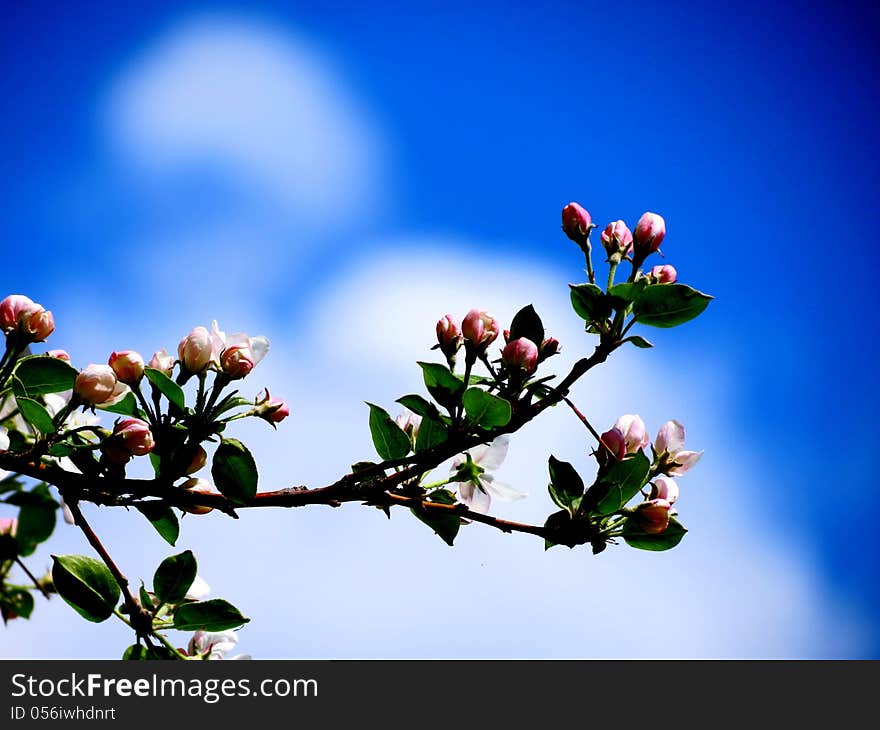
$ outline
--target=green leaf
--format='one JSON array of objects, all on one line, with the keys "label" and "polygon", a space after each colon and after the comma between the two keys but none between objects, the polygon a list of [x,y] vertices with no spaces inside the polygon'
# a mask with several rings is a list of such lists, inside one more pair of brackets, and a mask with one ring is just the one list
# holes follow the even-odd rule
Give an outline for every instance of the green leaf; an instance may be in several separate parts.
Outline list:
[{"label": "green leaf", "polygon": [[411,448],[411,442],[409,437],[397,424],[384,409],[371,403],[367,403],[370,409],[369,418],[369,426],[374,446],[380,458],[384,460],[398,459],[407,455]]},{"label": "green leaf", "polygon": [[14,372],[16,378],[24,389],[24,395],[31,396],[60,392],[72,389],[79,372],[68,363],[52,356],[41,355],[30,357],[20,360]]},{"label": "green leaf", "polygon": [[163,372],[153,368],[148,367],[144,369],[144,376],[172,403],[182,411],[185,409],[185,397],[183,389]]},{"label": "green leaf", "polygon": [[424,380],[427,390],[435,400],[447,409],[452,409],[458,404],[465,387],[464,382],[452,373],[446,366],[434,363],[419,362],[418,365],[422,368]]},{"label": "green leaf", "polygon": [[135,661],[146,660],[148,656],[148,651],[146,647],[140,644],[133,644],[128,647],[123,654],[122,659],[124,660]]},{"label": "green leaf", "polygon": [[641,450],[613,464],[606,474],[601,477],[591,489],[600,499],[596,511],[603,515],[607,515],[616,512],[626,505],[640,490],[647,480],[650,469],[650,461]]},{"label": "green leaf", "polygon": [[251,500],[257,492],[258,480],[258,472],[254,458],[247,448],[239,441],[235,439],[222,439],[214,455],[211,471],[215,486],[221,493],[232,501],[239,504],[245,504]]},{"label": "green leaf", "polygon": [[423,417],[419,427],[415,445],[415,452],[420,452],[438,445],[447,441],[449,437],[449,433],[445,424],[436,419],[427,416]]},{"label": "green leaf", "polygon": [[410,394],[399,398],[396,402],[418,415],[424,417],[436,417],[438,414],[438,410],[435,405],[420,395],[414,394]]},{"label": "green leaf", "polygon": [[512,416],[511,404],[506,400],[497,396],[494,396],[479,388],[470,388],[464,393],[463,403],[469,422],[486,429],[497,427],[502,427],[508,424]]},{"label": "green leaf", "polygon": [[0,563],[9,560],[14,560],[19,551],[18,543],[15,537],[7,533],[2,533],[0,536]]},{"label": "green leaf", "polygon": [[630,546],[639,549],[653,551],[664,551],[675,547],[680,543],[687,531],[675,518],[670,518],[668,527],[664,532],[657,534],[651,534],[645,533],[635,518],[631,517],[627,520],[623,530],[623,538]]},{"label": "green leaf", "polygon": [[145,516],[163,539],[171,545],[174,546],[179,536],[180,527],[178,519],[176,514],[171,507],[160,501],[153,501],[136,505],[137,509]]},{"label": "green leaf", "polygon": [[154,611],[156,607],[153,598],[142,582],[139,591],[139,596],[142,607],[150,611]]},{"label": "green leaf", "polygon": [[633,335],[623,340],[624,343],[628,342],[639,348],[645,349],[652,348],[653,344],[649,341],[642,337],[638,335]]},{"label": "green leaf", "polygon": [[677,326],[696,317],[705,310],[712,297],[682,284],[657,284],[646,287],[639,297],[633,310],[636,319],[639,323],[651,326],[666,328]]},{"label": "green leaf", "polygon": [[0,607],[5,618],[10,612],[23,619],[29,619],[34,608],[34,598],[30,591],[18,588],[16,589],[11,589],[4,594],[0,595]]},{"label": "green leaf", "polygon": [[23,418],[41,433],[45,435],[54,433],[56,429],[53,423],[52,417],[43,405],[33,399],[23,396],[16,396],[16,402]]},{"label": "green leaf", "polygon": [[540,348],[545,336],[543,324],[539,316],[532,305],[530,304],[519,311],[514,317],[510,327],[510,340],[525,338],[531,341]]},{"label": "green leaf", "polygon": [[85,619],[96,623],[104,621],[111,616],[120,596],[120,589],[109,570],[101,561],[85,556],[77,555],[53,556],[52,576],[55,588],[61,597]]},{"label": "green leaf", "polygon": [[100,404],[96,406],[99,410],[120,415],[142,418],[143,419],[145,415],[143,411],[138,408],[136,398],[132,392],[128,392],[119,402],[108,406],[104,406]]},{"label": "green leaf", "polygon": [[566,510],[572,515],[576,512],[583,496],[585,487],[581,477],[570,463],[558,460],[552,454],[549,459],[549,470],[551,482],[549,486],[549,491],[551,498],[556,505]]},{"label": "green leaf", "polygon": [[611,287],[608,293],[610,298],[611,304],[614,309],[623,309],[637,301],[640,295],[647,285],[647,278],[641,278],[634,282],[626,282],[617,284]]},{"label": "green leaf", "polygon": [[243,616],[237,608],[223,599],[211,599],[209,600],[182,604],[176,607],[173,616],[174,628],[183,631],[193,631],[197,630],[212,631],[222,631],[235,628],[247,623],[250,619]]},{"label": "green leaf", "polygon": [[40,484],[28,492],[17,492],[6,499],[6,502],[20,507],[16,536],[21,556],[31,555],[36,549],[37,545],[47,540],[53,532],[56,523],[58,504],[52,497],[46,484]]},{"label": "green leaf", "polygon": [[602,289],[594,284],[585,283],[576,285],[569,284],[571,291],[570,295],[573,308],[578,315],[587,322],[600,322],[608,318],[612,312],[611,304]]},{"label": "green leaf", "polygon": [[[447,513],[445,512],[439,513],[429,512],[421,507],[416,508],[411,508],[411,512],[422,522],[432,528],[435,533],[449,546],[453,546],[455,538],[459,531],[461,523],[460,517],[456,514],[452,512]],[[447,503],[441,499],[436,499],[441,503]]]},{"label": "green leaf", "polygon": [[154,592],[161,601],[170,604],[175,604],[183,600],[196,577],[197,569],[197,562],[192,552],[188,550],[179,554],[166,558],[159,566],[155,572],[153,586]]}]

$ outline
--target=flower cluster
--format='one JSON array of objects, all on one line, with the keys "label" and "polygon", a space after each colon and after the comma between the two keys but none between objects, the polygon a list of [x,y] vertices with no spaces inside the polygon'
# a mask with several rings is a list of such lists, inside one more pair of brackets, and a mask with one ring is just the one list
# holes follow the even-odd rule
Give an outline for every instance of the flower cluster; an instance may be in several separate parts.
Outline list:
[{"label": "flower cluster", "polygon": [[[655,534],[665,531],[669,523],[671,506],[678,500],[679,488],[673,477],[680,477],[693,467],[701,457],[703,452],[685,450],[685,427],[677,420],[669,420],[660,427],[652,446],[653,459],[650,473],[655,476],[650,482],[651,488],[644,502],[637,507],[636,515],[646,533]],[[619,418],[611,429],[601,434],[601,445],[606,453],[615,460],[619,461],[630,455],[640,452],[651,442],[643,419],[637,415],[627,414]],[[602,458],[601,450],[598,455]]]}]

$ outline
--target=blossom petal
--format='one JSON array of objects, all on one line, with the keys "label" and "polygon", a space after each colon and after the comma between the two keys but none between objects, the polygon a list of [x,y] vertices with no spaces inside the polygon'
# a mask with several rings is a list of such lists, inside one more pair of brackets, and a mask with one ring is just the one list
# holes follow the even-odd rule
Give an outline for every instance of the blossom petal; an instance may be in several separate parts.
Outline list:
[{"label": "blossom petal", "polygon": [[257,336],[249,339],[249,344],[255,366],[268,354],[270,347],[270,341],[264,336]]},{"label": "blossom petal", "polygon": [[492,443],[487,446],[481,447],[484,449],[479,459],[473,455],[474,461],[486,470],[491,471],[498,469],[506,457],[508,451],[509,439],[508,435],[503,435],[497,437]]},{"label": "blossom petal", "polygon": [[700,459],[704,452],[686,451],[681,451],[675,454],[675,461],[676,465],[667,472],[671,476],[681,476],[695,465]]},{"label": "blossom petal", "polygon": [[527,493],[522,492],[502,482],[495,480],[492,475],[486,474],[482,476],[482,481],[485,488],[491,495],[503,501],[516,501],[527,497]]},{"label": "blossom petal", "polygon": [[662,425],[655,440],[655,451],[659,454],[666,452],[675,454],[683,449],[685,444],[685,427],[679,422],[675,420],[671,420]]},{"label": "blossom petal", "polygon": [[474,511],[483,514],[488,512],[491,502],[491,498],[488,493],[478,486],[471,482],[462,482],[459,488],[459,500]]},{"label": "blossom petal", "polygon": [[99,404],[102,406],[110,406],[122,401],[130,391],[129,387],[121,382],[117,382],[112,393],[108,399]]}]

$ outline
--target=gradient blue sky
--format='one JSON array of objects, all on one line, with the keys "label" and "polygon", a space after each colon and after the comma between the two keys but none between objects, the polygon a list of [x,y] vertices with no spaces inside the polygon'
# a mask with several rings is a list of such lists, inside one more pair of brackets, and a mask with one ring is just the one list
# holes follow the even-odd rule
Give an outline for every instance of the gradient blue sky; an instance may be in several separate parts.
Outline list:
[{"label": "gradient blue sky", "polygon": [[[34,2],[7,9],[1,27],[0,122],[3,265],[0,292],[25,292],[56,312],[58,339],[80,365],[101,357],[134,327],[142,350],[173,344],[190,326],[222,315],[225,328],[265,332],[296,356],[317,346],[295,340],[356,284],[386,296],[400,284],[385,274],[429,279],[437,272],[396,270],[396,262],[416,255],[444,270],[451,259],[471,270],[483,266],[499,292],[501,274],[539,268],[564,283],[578,278],[579,255],[558,233],[559,208],[573,198],[585,204],[600,224],[620,216],[633,223],[644,210],[660,211],[668,221],[667,254],[684,280],[718,297],[704,317],[673,334],[646,332],[659,350],[639,356],[640,367],[656,368],[678,392],[657,397],[691,426],[691,436],[716,455],[725,485],[699,484],[714,505],[691,530],[726,535],[725,546],[763,560],[750,544],[756,535],[768,536],[854,617],[858,639],[836,643],[833,614],[815,624],[830,637],[812,651],[797,640],[772,646],[771,655],[877,656],[880,652],[880,553],[877,549],[875,485],[869,479],[878,397],[874,370],[877,293],[866,279],[877,258],[861,237],[876,213],[878,191],[878,11],[856,3],[562,3],[261,3],[259,11],[235,3],[97,2],[79,6]],[[501,637],[476,649],[487,655],[586,655],[587,648],[504,643]],[[304,655],[382,655],[383,645],[328,643],[302,648]],[[279,65],[304,70],[299,91],[272,87]],[[442,655],[442,647],[385,644],[389,655]],[[687,655],[734,655],[729,645],[693,642]],[[745,514],[732,534],[716,523],[728,503]],[[622,383],[620,411],[649,408],[628,397],[642,386]],[[253,653],[295,657],[298,645],[292,640]],[[314,352],[293,365],[304,377],[319,378]],[[219,78],[219,92],[193,101],[192,86]],[[408,304],[391,298],[384,313],[391,329]],[[742,623],[744,654],[765,655]],[[162,323],[161,341],[148,340],[150,312]],[[663,391],[662,376],[627,370]],[[266,127],[254,99],[281,122]],[[229,156],[223,145],[231,138],[248,141]],[[347,314],[342,308],[333,337],[345,332]],[[427,309],[442,314],[449,306],[439,299]],[[775,610],[756,599],[754,615]],[[359,398],[371,398],[371,381],[364,381]],[[64,331],[66,315],[82,329]],[[177,61],[193,76],[176,75]],[[595,568],[583,555],[584,575]]]}]

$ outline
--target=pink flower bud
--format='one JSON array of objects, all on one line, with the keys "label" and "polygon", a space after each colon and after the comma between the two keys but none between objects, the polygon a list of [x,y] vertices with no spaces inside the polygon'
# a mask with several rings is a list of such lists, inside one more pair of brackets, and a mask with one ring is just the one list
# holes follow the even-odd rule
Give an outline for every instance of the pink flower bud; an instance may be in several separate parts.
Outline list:
[{"label": "pink flower bud", "polygon": [[662,475],[655,478],[653,482],[653,486],[651,492],[651,499],[659,499],[667,501],[670,505],[676,502],[679,495],[679,489],[677,483],[671,478]]},{"label": "pink flower bud", "polygon": [[120,382],[130,385],[135,385],[142,379],[144,372],[144,361],[141,355],[135,351],[128,350],[118,352],[114,351],[109,358],[109,364]]},{"label": "pink flower bud", "polygon": [[521,369],[529,373],[535,372],[537,366],[539,353],[537,345],[527,338],[521,337],[509,342],[502,350],[502,360],[508,367]]},{"label": "pink flower bud", "polygon": [[625,255],[632,249],[633,237],[632,233],[623,220],[618,220],[607,225],[601,235],[602,244],[609,256],[616,254]]},{"label": "pink flower bud", "polygon": [[242,344],[236,344],[228,347],[223,350],[220,357],[220,364],[223,372],[233,379],[241,379],[248,375],[253,369],[255,365],[254,359],[249,346]]},{"label": "pink flower bud", "polygon": [[94,405],[103,403],[111,398],[116,391],[117,383],[117,378],[112,368],[108,365],[90,364],[78,374],[75,380],[73,391],[84,403]]},{"label": "pink flower bud", "polygon": [[628,414],[619,418],[613,427],[623,435],[626,446],[626,453],[631,454],[635,453],[647,446],[650,440],[646,427],[640,416]]},{"label": "pink flower bud", "polygon": [[131,455],[140,456],[150,453],[154,447],[154,440],[149,424],[139,418],[124,418],[117,422],[113,432],[114,436],[119,438],[125,448]]},{"label": "pink flower bud", "polygon": [[40,308],[40,309],[22,317],[20,324],[21,330],[26,335],[34,342],[42,342],[46,340],[55,329],[54,318],[51,312]]},{"label": "pink flower bud", "polygon": [[482,310],[472,309],[468,313],[462,323],[461,331],[465,340],[475,347],[484,350],[498,337],[499,331],[498,323],[493,316]]},{"label": "pink flower bud", "polygon": [[645,533],[652,534],[658,534],[664,532],[667,528],[669,524],[669,513],[671,505],[668,501],[659,498],[643,502],[636,508],[635,517]]},{"label": "pink flower bud", "polygon": [[671,265],[659,265],[653,267],[650,272],[649,277],[652,279],[653,283],[665,284],[670,283],[675,283],[677,276],[677,270]]},{"label": "pink flower bud", "polygon": [[540,355],[542,360],[557,354],[560,350],[560,345],[558,339],[550,337],[544,340],[540,347]]},{"label": "pink flower bud", "polygon": [[32,313],[42,310],[43,308],[24,295],[15,294],[8,296],[0,302],[0,328],[5,334],[17,328],[23,318],[27,317]]},{"label": "pink flower bud", "polygon": [[666,234],[666,225],[664,219],[659,215],[654,213],[646,212],[640,218],[633,234],[635,245],[641,249],[644,254],[654,252],[658,250]]},{"label": "pink flower bud", "polygon": [[203,371],[211,361],[214,350],[214,343],[211,334],[205,327],[197,326],[185,337],[180,342],[178,348],[179,359],[184,369],[192,375]]},{"label": "pink flower bud", "polygon": [[207,453],[203,447],[197,446],[196,451],[190,463],[185,472],[188,475],[195,473],[204,467],[207,461]]},{"label": "pink flower bud", "polygon": [[422,417],[405,409],[405,411],[398,415],[395,419],[396,424],[414,441],[417,439]]},{"label": "pink flower bud", "polygon": [[290,411],[289,407],[285,401],[279,398],[272,398],[267,388],[263,390],[257,400],[257,415],[267,421],[274,424],[279,423],[290,415]]},{"label": "pink flower bud", "polygon": [[148,364],[148,367],[158,370],[169,376],[172,374],[174,360],[172,356],[168,354],[167,349],[163,348],[160,350],[155,352]]},{"label": "pink flower bud", "polygon": [[17,526],[18,522],[16,518],[0,518],[0,535],[15,535],[17,531]]},{"label": "pink flower bud", "polygon": [[461,330],[456,320],[449,313],[437,322],[436,329],[437,340],[441,351],[448,358],[453,357],[461,346],[462,342]]},{"label": "pink flower bud", "polygon": [[592,228],[594,227],[590,213],[576,202],[571,202],[562,209],[562,226],[563,230],[569,238],[579,244],[584,243],[587,239]]},{"label": "pink flower bud", "polygon": [[59,349],[56,349],[47,351],[46,355],[54,358],[69,362],[71,361],[70,355],[65,350]]},{"label": "pink flower bud", "polygon": [[627,450],[626,440],[624,434],[616,428],[612,428],[601,435],[601,439],[602,443],[613,456],[616,460],[620,461],[626,456]]}]

